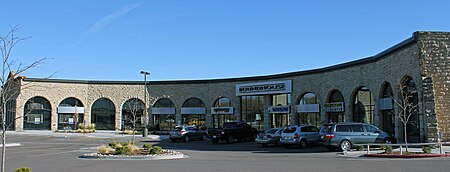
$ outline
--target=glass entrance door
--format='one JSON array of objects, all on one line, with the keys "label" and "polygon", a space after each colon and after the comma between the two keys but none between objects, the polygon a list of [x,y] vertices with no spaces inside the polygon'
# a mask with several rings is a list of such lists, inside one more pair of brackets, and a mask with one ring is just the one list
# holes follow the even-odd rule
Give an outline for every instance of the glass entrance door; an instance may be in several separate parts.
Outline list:
[{"label": "glass entrance door", "polygon": [[271,127],[274,128],[281,128],[289,125],[290,123],[289,124],[289,119],[290,115],[288,114],[271,114]]}]

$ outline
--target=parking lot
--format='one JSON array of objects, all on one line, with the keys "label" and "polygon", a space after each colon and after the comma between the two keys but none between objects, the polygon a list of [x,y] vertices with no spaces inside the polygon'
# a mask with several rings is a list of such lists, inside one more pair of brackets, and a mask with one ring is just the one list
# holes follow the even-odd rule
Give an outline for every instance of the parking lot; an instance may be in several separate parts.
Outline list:
[{"label": "parking lot", "polygon": [[14,171],[15,168],[27,166],[32,168],[33,172],[72,172],[87,171],[92,172],[157,171],[240,171],[244,172],[249,171],[340,171],[406,171],[410,172],[417,171],[448,171],[450,159],[441,158],[401,160],[383,159],[372,159],[338,155],[340,152],[328,152],[325,148],[318,146],[309,147],[305,149],[277,147],[263,147],[252,142],[242,142],[231,144],[213,144],[205,141],[181,142],[173,143],[165,139],[161,140],[138,137],[139,145],[147,143],[161,146],[166,149],[176,150],[189,155],[187,159],[146,161],[140,160],[86,160],[76,158],[82,154],[88,152],[95,152],[94,147],[113,141],[131,140],[131,137],[111,134],[111,137],[97,137],[77,136],[69,134],[65,135],[48,135],[10,134],[7,142],[19,142],[22,146],[7,148],[7,171]]}]

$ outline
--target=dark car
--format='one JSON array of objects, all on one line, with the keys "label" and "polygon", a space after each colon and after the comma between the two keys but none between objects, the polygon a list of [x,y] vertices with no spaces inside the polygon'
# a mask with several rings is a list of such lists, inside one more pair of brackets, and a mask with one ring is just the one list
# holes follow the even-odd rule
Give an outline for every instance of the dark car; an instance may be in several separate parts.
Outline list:
[{"label": "dark car", "polygon": [[258,133],[258,131],[254,128],[247,124],[242,122],[227,122],[226,124],[225,122],[222,128],[211,128],[207,129],[207,135],[211,142],[215,144],[222,140],[227,142],[228,143],[232,143],[236,140],[234,139],[241,140],[248,139],[253,141],[255,140]]},{"label": "dark car", "polygon": [[179,140],[181,140],[185,142],[188,142],[192,140],[203,140],[206,134],[206,132],[202,130],[199,130],[197,127],[193,126],[177,126],[170,132],[169,137],[169,139],[173,142],[175,142]]},{"label": "dark car", "polygon": [[336,124],[324,124],[321,129],[319,133],[320,137],[320,142],[330,150],[334,150],[339,147],[343,151],[347,151],[351,149],[354,144],[380,143],[396,143],[397,139],[393,136],[387,133],[382,131],[376,127],[372,125],[363,123],[340,123]]}]

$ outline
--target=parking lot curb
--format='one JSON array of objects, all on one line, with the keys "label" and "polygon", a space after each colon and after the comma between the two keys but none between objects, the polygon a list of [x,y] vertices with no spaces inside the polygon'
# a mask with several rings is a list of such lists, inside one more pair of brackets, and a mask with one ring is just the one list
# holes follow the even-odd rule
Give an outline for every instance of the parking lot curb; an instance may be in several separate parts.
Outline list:
[{"label": "parking lot curb", "polygon": [[92,160],[164,160],[177,159],[181,159],[188,158],[188,156],[184,154],[168,155],[153,155],[137,156],[117,155],[100,155],[96,153],[92,153],[90,154],[86,154],[78,157],[81,159]]}]

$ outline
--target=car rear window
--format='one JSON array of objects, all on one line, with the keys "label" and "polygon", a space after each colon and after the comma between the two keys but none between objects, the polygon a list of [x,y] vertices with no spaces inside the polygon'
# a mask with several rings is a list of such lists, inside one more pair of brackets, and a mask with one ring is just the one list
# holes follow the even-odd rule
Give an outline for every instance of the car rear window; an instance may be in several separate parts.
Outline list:
[{"label": "car rear window", "polygon": [[184,128],[182,127],[176,127],[172,130],[175,131],[180,131]]},{"label": "car rear window", "polygon": [[273,134],[279,129],[270,129],[265,132],[265,133],[272,134]]},{"label": "car rear window", "polygon": [[331,132],[332,126],[333,125],[323,125],[320,130],[321,133],[327,133]]},{"label": "car rear window", "polygon": [[283,133],[294,133],[295,132],[297,128],[295,127],[286,127],[288,128],[284,129]]}]

